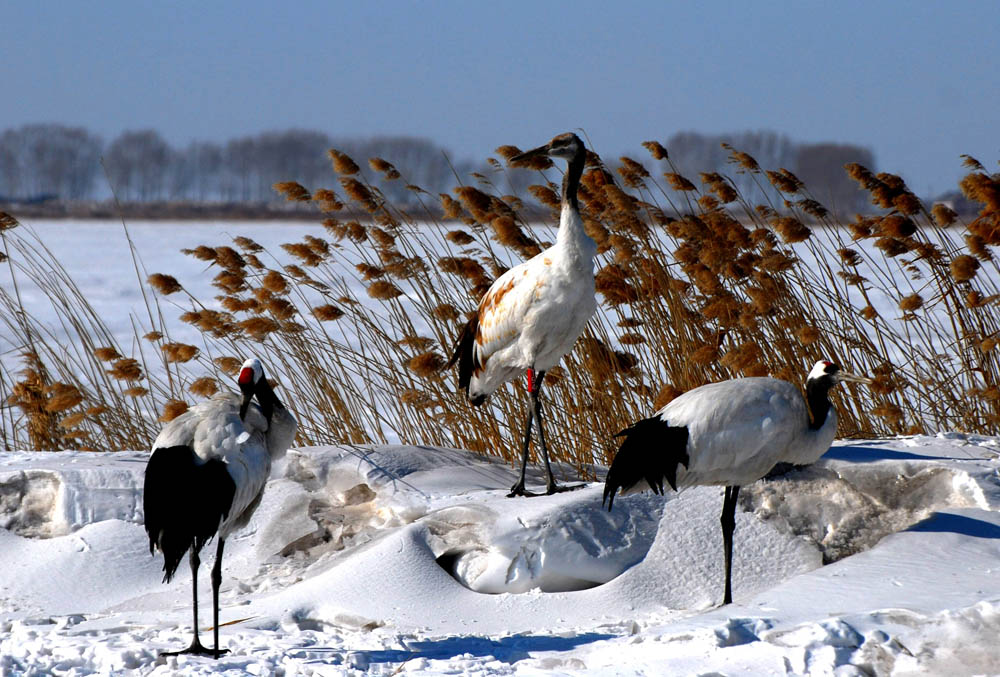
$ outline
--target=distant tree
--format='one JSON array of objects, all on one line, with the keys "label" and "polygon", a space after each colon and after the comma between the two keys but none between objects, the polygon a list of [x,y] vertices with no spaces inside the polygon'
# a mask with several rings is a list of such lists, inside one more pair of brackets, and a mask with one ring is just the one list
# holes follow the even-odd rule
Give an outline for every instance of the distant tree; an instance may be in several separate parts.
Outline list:
[{"label": "distant tree", "polygon": [[172,152],[167,184],[167,197],[172,200],[193,200],[201,202],[212,199],[218,199],[220,190],[219,183],[222,160],[222,148],[218,144],[197,141],[189,144],[185,149]]},{"label": "distant tree", "polygon": [[33,124],[5,131],[0,137],[0,193],[11,197],[24,199],[47,195],[76,200],[91,197],[99,170],[99,160],[102,144],[100,138],[79,127],[69,127],[57,124]]},{"label": "distant tree", "polygon": [[125,131],[110,144],[105,156],[105,161],[114,188],[122,200],[129,201],[135,200],[144,201],[160,199],[164,196],[172,157],[172,149],[155,130]]},{"label": "distant tree", "polygon": [[735,150],[745,152],[754,158],[763,169],[792,166],[796,157],[797,145],[786,136],[772,131],[753,131],[713,135],[706,135],[696,132],[678,132],[665,141],[670,160],[680,173],[698,185],[701,172],[718,172],[730,177],[743,196],[751,200],[761,199],[762,194],[754,177],[731,162],[730,152],[721,144],[726,143]]},{"label": "distant tree", "polygon": [[98,136],[92,134],[83,128],[78,127],[71,130],[70,150],[69,154],[73,159],[69,164],[70,170],[66,176],[67,181],[65,195],[70,199],[93,198],[96,179],[101,175],[100,164],[100,159],[104,146],[104,141]]},{"label": "distant tree", "polygon": [[328,135],[319,131],[293,129],[284,131],[271,131],[262,133],[255,138],[254,149],[256,177],[255,200],[273,200],[278,198],[272,187],[275,182],[293,180],[312,190],[329,183],[332,175],[326,152],[332,142]]},{"label": "distant tree", "polygon": [[797,152],[793,170],[804,183],[811,194],[828,208],[844,216],[860,212],[870,211],[871,207],[866,193],[860,189],[856,183],[848,177],[844,169],[846,163],[857,162],[874,171],[875,167],[874,155],[871,149],[855,145],[831,143],[801,144]]},{"label": "distant tree", "polygon": [[[258,135],[241,137],[228,142],[222,152],[219,192],[226,201],[274,201],[282,199],[272,189],[273,184],[280,181],[295,180],[311,190],[324,187],[338,188],[326,151],[333,146],[353,157],[360,167],[363,177],[377,186],[395,203],[405,203],[413,199],[413,193],[405,188],[407,184],[415,184],[430,192],[448,190],[453,179],[452,171],[443,149],[427,139],[402,136],[388,137],[332,139],[324,133],[312,130],[266,131]],[[368,167],[368,159],[379,157],[392,163],[401,174],[399,181],[382,181],[382,175]]]},{"label": "distant tree", "polygon": [[246,202],[251,200],[251,178],[254,174],[254,168],[256,157],[256,143],[253,137],[241,137],[227,142],[223,150],[220,178],[220,193],[223,200],[227,202]]},{"label": "distant tree", "polygon": [[[333,142],[334,146],[352,156],[361,167],[366,177],[378,186],[389,199],[396,203],[404,204],[415,200],[413,192],[407,189],[406,185],[416,185],[432,194],[449,191],[454,182],[454,172],[446,150],[429,139],[409,136],[380,136],[366,139],[340,139]],[[397,180],[383,181],[381,173],[370,170],[367,162],[374,157],[390,162],[401,175]]]},{"label": "distant tree", "polygon": [[697,182],[698,174],[702,172],[721,171],[725,169],[728,156],[728,152],[721,146],[724,136],[711,136],[691,131],[677,132],[667,139],[666,144],[670,161],[678,170],[682,174],[691,180]]},{"label": "distant tree", "polygon": [[220,188],[220,175],[223,163],[223,149],[219,144],[208,142],[192,142],[186,151],[187,161],[191,164],[195,179],[193,197],[200,201],[211,199],[218,199]]},{"label": "distant tree", "polygon": [[0,137],[0,196],[11,199],[21,196],[22,176],[18,150],[14,137],[14,133],[10,130],[6,130]]}]

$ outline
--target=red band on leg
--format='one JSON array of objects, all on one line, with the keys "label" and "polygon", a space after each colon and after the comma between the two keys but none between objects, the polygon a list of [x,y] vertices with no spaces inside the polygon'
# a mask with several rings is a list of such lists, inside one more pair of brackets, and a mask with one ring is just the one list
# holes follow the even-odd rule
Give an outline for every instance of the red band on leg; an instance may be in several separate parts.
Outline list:
[{"label": "red band on leg", "polygon": [[534,373],[533,369],[529,368],[526,373],[529,393],[534,392]]}]

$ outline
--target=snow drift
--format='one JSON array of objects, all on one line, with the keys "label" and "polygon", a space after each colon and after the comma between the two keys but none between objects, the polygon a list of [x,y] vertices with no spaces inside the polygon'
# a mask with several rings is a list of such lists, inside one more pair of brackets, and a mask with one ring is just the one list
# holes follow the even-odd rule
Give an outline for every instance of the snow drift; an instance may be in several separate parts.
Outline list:
[{"label": "snow drift", "polygon": [[228,541],[222,595],[222,643],[234,651],[217,662],[193,657],[158,658],[158,651],[186,643],[190,620],[190,575],[184,567],[170,586],[161,584],[160,558],[150,557],[142,524],[141,487],[146,454],[12,453],[0,458],[0,671],[9,674],[76,669],[76,673],[200,674],[223,670],[293,674],[406,671],[508,673],[614,671],[620,674],[730,671],[855,674],[906,671],[955,672],[1000,670],[1000,653],[993,638],[1000,629],[1000,532],[997,440],[954,435],[836,444],[818,464],[746,487],[737,517],[733,605],[722,607],[721,488],[701,487],[662,497],[647,494],[619,498],[612,513],[602,510],[600,484],[546,498],[506,499],[514,474],[507,465],[455,450],[415,446],[294,448],[277,468],[249,528]]}]

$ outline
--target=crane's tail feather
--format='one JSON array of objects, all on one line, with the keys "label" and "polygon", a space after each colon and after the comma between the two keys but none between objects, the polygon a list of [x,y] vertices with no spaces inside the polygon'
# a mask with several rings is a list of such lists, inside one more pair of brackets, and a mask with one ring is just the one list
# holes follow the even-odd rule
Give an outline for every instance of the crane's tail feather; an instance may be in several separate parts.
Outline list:
[{"label": "crane's tail feather", "polygon": [[443,369],[449,369],[457,363],[459,372],[459,388],[465,390],[467,396],[474,406],[478,406],[485,401],[486,397],[478,397],[474,398],[469,396],[469,389],[472,377],[475,372],[483,367],[475,353],[476,338],[478,334],[478,314],[475,314],[463,328],[460,334],[453,354]]},{"label": "crane's tail feather", "polygon": [[612,509],[614,497],[620,489],[623,493],[644,482],[657,494],[663,493],[663,479],[667,481],[670,487],[677,491],[677,471],[679,464],[688,467],[689,459],[687,448],[689,434],[687,427],[670,425],[658,416],[639,421],[615,436],[624,438],[608,471],[602,502],[602,506],[607,502],[608,510]]},{"label": "crane's tail feather", "polygon": [[199,551],[216,533],[221,522],[227,518],[235,495],[236,486],[223,461],[219,459],[202,461],[188,445],[154,448],[145,471],[143,498],[144,525],[148,535],[151,554],[158,548],[164,555],[164,582],[170,582],[189,547]]}]

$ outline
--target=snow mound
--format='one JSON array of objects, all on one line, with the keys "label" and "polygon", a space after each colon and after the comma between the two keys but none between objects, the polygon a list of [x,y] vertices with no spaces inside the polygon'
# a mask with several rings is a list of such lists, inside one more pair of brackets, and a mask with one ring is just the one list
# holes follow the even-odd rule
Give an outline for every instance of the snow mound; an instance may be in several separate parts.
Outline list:
[{"label": "snow mound", "polygon": [[41,453],[27,455],[33,461],[27,469],[6,469],[23,456],[9,456],[0,463],[0,527],[25,536],[40,538],[50,538],[66,534],[87,524],[112,519],[136,522],[142,522],[142,475],[146,457],[139,454],[116,454],[114,463],[106,463],[105,455],[82,452],[60,452],[59,454]]},{"label": "snow mound", "polygon": [[474,591],[488,593],[523,593],[533,590],[556,592],[587,589],[608,582],[642,559],[652,545],[662,508],[662,499],[646,501],[639,510],[610,513],[603,510],[590,491],[568,496],[554,512],[549,505],[538,503],[542,510],[527,514],[487,508],[456,507],[443,509],[425,518],[430,536],[428,543],[442,565],[462,584]]},{"label": "snow mound", "polygon": [[763,519],[773,521],[778,529],[803,536],[820,548],[824,564],[834,562],[872,547],[888,534],[905,530],[940,510],[970,507],[990,508],[984,493],[965,469],[941,465],[929,466],[925,463],[884,461],[865,465],[824,460],[812,466],[795,470],[749,486],[741,493],[740,506]]},{"label": "snow mound", "polygon": [[[292,450],[276,470],[251,524],[227,541],[222,592],[222,644],[233,652],[217,661],[189,657],[161,658],[158,652],[190,641],[190,572],[183,566],[170,586],[162,584],[162,558],[150,556],[141,520],[141,487],[146,454],[10,453],[0,459],[0,673],[6,674],[456,674],[612,673],[617,674],[962,674],[1000,671],[1000,649],[993,640],[1000,628],[1000,491],[996,440],[951,435],[836,445],[817,465],[745,487],[737,517],[733,605],[719,606],[722,594],[721,487],[699,487],[663,497],[644,494],[622,497],[611,514],[601,508],[601,485],[529,500],[504,498],[515,476],[511,467],[464,452],[423,446],[315,447]],[[198,591],[202,610],[210,607],[207,560]],[[528,483],[541,487],[543,474],[532,468]]]}]

